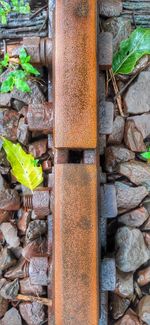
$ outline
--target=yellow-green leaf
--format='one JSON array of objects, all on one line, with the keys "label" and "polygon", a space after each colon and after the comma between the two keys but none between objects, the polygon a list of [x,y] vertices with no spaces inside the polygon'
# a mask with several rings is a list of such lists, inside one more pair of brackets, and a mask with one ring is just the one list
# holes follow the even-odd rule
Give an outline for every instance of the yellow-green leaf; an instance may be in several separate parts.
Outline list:
[{"label": "yellow-green leaf", "polygon": [[34,190],[37,186],[41,184],[43,180],[42,167],[40,166],[41,167],[36,166],[34,157],[30,154],[27,154],[22,148],[20,144],[15,144],[3,137],[2,136],[3,143],[3,147],[7,155],[7,158],[11,165],[12,169],[12,173],[16,178],[19,182],[31,190]]}]

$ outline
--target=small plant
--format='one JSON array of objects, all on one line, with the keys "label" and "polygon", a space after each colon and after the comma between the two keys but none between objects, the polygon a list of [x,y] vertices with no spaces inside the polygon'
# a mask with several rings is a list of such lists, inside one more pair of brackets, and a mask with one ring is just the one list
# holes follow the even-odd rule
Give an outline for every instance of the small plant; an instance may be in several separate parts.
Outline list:
[{"label": "small plant", "polygon": [[150,161],[150,147],[146,149],[148,150],[148,151],[141,153],[140,154],[141,157],[148,161]]},{"label": "small plant", "polygon": [[5,151],[7,156],[7,160],[10,162],[12,169],[12,174],[14,175],[18,182],[19,182],[31,190],[33,190],[39,185],[42,183],[43,179],[42,167],[38,165],[38,160],[35,160],[33,156],[30,154],[28,154],[24,151],[19,143],[15,144],[3,137],[0,138],[3,140],[3,148]]},{"label": "small plant", "polygon": [[23,0],[10,0],[9,3],[4,0],[0,0],[0,19],[2,24],[7,24],[7,17],[9,13],[14,12],[22,14],[26,14],[30,13],[30,6],[28,2],[27,3]]},{"label": "small plant", "polygon": [[2,82],[0,90],[1,93],[7,93],[13,91],[14,87],[23,92],[31,92],[31,90],[27,82],[28,78],[29,80],[30,75],[38,76],[40,75],[39,71],[30,64],[30,56],[29,56],[24,48],[23,47],[20,51],[18,64],[20,69],[16,69],[16,68],[10,61],[9,56],[7,53],[4,58],[5,59],[0,62],[0,72],[2,72],[4,68],[9,67],[13,68],[14,66],[15,70],[8,73],[6,79]]}]

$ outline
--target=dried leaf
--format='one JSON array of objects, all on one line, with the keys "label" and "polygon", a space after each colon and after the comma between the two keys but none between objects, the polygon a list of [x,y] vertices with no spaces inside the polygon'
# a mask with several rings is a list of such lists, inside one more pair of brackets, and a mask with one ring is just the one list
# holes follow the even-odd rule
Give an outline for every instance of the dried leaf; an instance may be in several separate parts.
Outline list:
[{"label": "dried leaf", "polygon": [[32,154],[27,154],[22,148],[20,144],[15,144],[8,140],[3,137],[2,136],[3,143],[3,147],[7,155],[7,158],[11,165],[12,169],[12,173],[16,178],[19,182],[31,190],[34,190],[38,185],[42,183],[43,179],[42,170],[42,166],[38,167],[36,162],[36,164],[35,165],[35,160]]}]

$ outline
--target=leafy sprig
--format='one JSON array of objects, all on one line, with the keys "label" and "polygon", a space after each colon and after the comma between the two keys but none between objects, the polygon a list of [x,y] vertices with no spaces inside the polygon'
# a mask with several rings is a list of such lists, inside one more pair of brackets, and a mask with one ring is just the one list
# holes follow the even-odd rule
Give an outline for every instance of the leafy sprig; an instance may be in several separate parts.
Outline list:
[{"label": "leafy sprig", "polygon": [[7,17],[9,13],[14,12],[22,14],[26,14],[30,13],[30,6],[28,2],[27,3],[23,0],[10,0],[10,2],[9,3],[4,0],[0,0],[0,20],[3,25],[7,24]]},{"label": "leafy sprig", "polygon": [[[20,68],[15,70],[8,73],[6,79],[2,82],[0,90],[1,93],[7,93],[13,91],[14,87],[23,92],[31,92],[31,90],[27,82],[28,79],[30,75],[39,76],[40,74],[38,70],[31,65],[30,61],[31,57],[29,56],[24,48],[21,48],[19,56],[19,60],[18,65],[19,63]],[[12,65],[9,60],[9,56],[7,53],[4,58],[5,59],[0,62],[0,72],[2,72],[3,68],[8,67],[10,62],[10,66],[12,66]]]}]

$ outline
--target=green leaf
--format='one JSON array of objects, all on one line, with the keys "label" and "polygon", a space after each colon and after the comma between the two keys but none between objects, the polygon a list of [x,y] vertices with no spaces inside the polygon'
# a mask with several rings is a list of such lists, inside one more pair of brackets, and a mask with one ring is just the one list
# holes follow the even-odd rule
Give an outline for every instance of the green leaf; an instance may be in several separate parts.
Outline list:
[{"label": "green leaf", "polygon": [[27,56],[27,52],[26,52],[25,48],[21,48],[20,50],[19,57],[21,64],[25,63],[26,61]]},{"label": "green leaf", "polygon": [[29,93],[30,91],[31,93],[31,90],[28,84],[25,80],[20,79],[16,79],[15,81],[15,85],[17,89],[23,92]]},{"label": "green leaf", "polygon": [[28,4],[23,5],[25,6],[20,6],[19,11],[21,14],[26,14],[30,13],[31,9],[30,10],[30,5]]},{"label": "green leaf", "polygon": [[0,63],[3,67],[7,67],[9,62],[9,55],[7,52],[4,57],[4,58]]},{"label": "green leaf", "polygon": [[43,180],[42,169],[41,165],[40,167],[34,166],[34,158],[31,154],[27,154],[22,148],[20,144],[15,144],[8,140],[2,137],[3,143],[3,147],[7,155],[7,159],[11,165],[12,169],[12,173],[16,178],[19,182],[31,190],[34,190],[37,186],[41,184]]},{"label": "green leaf", "polygon": [[40,75],[39,71],[35,68],[29,63],[25,63],[21,65],[23,66],[22,67],[27,73],[32,74],[36,76],[39,76]]},{"label": "green leaf", "polygon": [[8,24],[7,23],[7,18],[5,14],[2,14],[1,17],[1,23],[4,25]]},{"label": "green leaf", "polygon": [[150,151],[146,151],[148,152],[144,152],[139,155],[145,159],[150,160]]},{"label": "green leaf", "polygon": [[14,86],[14,78],[12,76],[8,76],[8,78],[2,82],[1,89],[1,93],[7,93],[13,90]]},{"label": "green leaf", "polygon": [[21,70],[17,70],[10,73],[10,75],[11,75],[16,79],[23,79],[27,76],[26,75],[25,71]]},{"label": "green leaf", "polygon": [[142,56],[147,55],[145,54],[150,54],[150,28],[143,28],[139,27],[133,31],[128,39],[124,40],[120,43],[120,47],[118,52],[114,55],[113,62],[113,70],[114,74],[128,74],[132,72],[136,64]]}]

